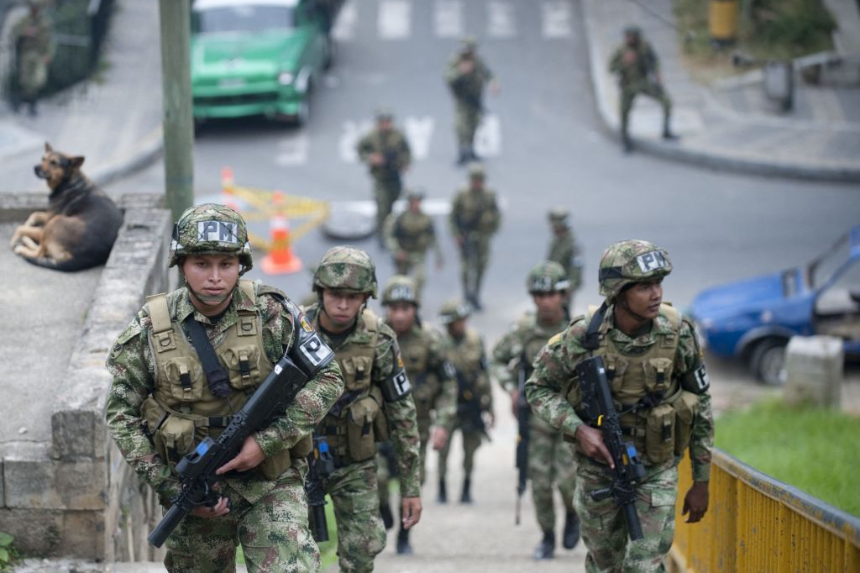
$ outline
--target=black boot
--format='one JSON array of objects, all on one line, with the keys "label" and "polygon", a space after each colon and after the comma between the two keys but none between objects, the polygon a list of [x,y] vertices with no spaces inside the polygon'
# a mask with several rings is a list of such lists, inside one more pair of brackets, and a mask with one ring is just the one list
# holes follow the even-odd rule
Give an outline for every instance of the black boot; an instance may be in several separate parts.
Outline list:
[{"label": "black boot", "polygon": [[460,502],[462,504],[472,504],[472,499],[470,493],[470,478],[465,478],[463,484],[463,488],[461,493]]},{"label": "black boot", "polygon": [[380,513],[386,530],[390,530],[393,526],[394,523],[393,516],[390,505],[387,503],[380,505]]},{"label": "black boot", "polygon": [[397,539],[396,550],[398,555],[413,555],[413,550],[409,542],[409,530],[406,530],[401,527],[398,533]]},{"label": "black boot", "polygon": [[668,127],[665,127],[662,136],[664,140],[677,140],[678,136],[672,132],[671,131]]},{"label": "black boot", "polygon": [[555,536],[553,531],[544,531],[544,536],[542,540],[536,548],[533,555],[534,560],[554,559]]},{"label": "black boot", "polygon": [[458,158],[455,164],[462,166],[469,162],[471,158],[471,154],[469,148],[461,148],[458,154]]},{"label": "black boot", "polygon": [[628,154],[632,152],[633,148],[632,140],[628,134],[622,134],[622,146],[624,153]]},{"label": "black boot", "polygon": [[439,482],[439,486],[437,498],[437,502],[441,504],[447,503],[447,495],[446,484],[445,480],[440,478]]},{"label": "black boot", "polygon": [[569,511],[566,515],[563,537],[563,547],[566,549],[571,549],[575,548],[580,538],[580,522],[577,514],[573,511]]}]

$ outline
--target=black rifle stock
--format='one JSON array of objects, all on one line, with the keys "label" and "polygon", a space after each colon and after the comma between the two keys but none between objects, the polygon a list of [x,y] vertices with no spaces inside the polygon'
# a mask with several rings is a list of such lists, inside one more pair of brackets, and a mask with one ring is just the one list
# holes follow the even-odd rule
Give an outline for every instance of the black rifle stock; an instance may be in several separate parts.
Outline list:
[{"label": "black rifle stock", "polygon": [[234,458],[239,452],[248,436],[271,423],[271,421],[281,415],[308,381],[308,376],[285,354],[263,382],[240,410],[232,418],[226,429],[215,440],[208,436],[198,444],[194,451],[184,456],[175,467],[183,490],[172,502],[172,506],[147,539],[154,547],[161,547],[168,536],[195,507],[202,505],[214,506],[220,495],[211,487],[223,476],[216,476],[216,470]]},{"label": "black rifle stock", "polygon": [[314,433],[314,450],[308,455],[309,467],[305,486],[310,515],[310,526],[312,535],[316,542],[320,543],[329,541],[327,521],[325,510],[325,483],[327,479],[334,471],[334,459],[329,449],[327,438]]},{"label": "black rifle stock", "polygon": [[528,378],[528,364],[524,350],[521,355],[518,373],[518,392],[517,411],[518,431],[515,464],[518,471],[518,476],[516,489],[517,495],[515,515],[515,524],[519,526],[521,518],[521,501],[526,489],[528,474],[528,455],[530,436],[529,428],[530,408],[525,395],[525,383]]},{"label": "black rifle stock", "polygon": [[637,540],[643,538],[641,524],[635,509],[636,489],[637,484],[644,476],[645,471],[632,442],[623,442],[623,436],[611,393],[602,357],[596,356],[583,360],[576,368],[576,373],[582,398],[582,410],[580,414],[586,422],[597,427],[601,431],[605,445],[609,451],[615,466],[611,471],[611,487],[589,492],[593,500],[597,501],[612,497],[622,510],[630,539]]}]

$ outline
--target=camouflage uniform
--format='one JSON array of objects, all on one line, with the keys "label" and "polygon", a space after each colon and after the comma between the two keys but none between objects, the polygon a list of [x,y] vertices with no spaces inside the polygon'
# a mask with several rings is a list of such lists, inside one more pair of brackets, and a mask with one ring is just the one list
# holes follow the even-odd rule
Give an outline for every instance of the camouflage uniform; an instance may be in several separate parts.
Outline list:
[{"label": "camouflage uniform", "polygon": [[[305,320],[295,305],[270,287],[242,280],[223,315],[214,322],[193,307],[187,286],[150,300],[119,337],[107,358],[107,367],[113,378],[106,404],[106,423],[121,453],[142,479],[155,490],[165,505],[179,493],[179,483],[173,469],[178,458],[193,450],[199,440],[208,435],[217,436],[224,427],[199,414],[201,408],[224,409],[226,414],[239,409],[247,398],[247,389],[240,392],[235,384],[247,382],[244,376],[235,375],[239,367],[224,360],[232,350],[223,351],[240,325],[258,323],[264,356],[250,371],[252,387],[262,382],[265,373],[295,344],[297,323]],[[308,511],[302,483],[307,469],[305,446],[312,429],[339,397],[344,387],[338,366],[333,362],[312,378],[281,417],[253,436],[267,458],[256,470],[220,481],[220,493],[231,501],[231,513],[214,519],[188,515],[167,540],[166,568],[173,572],[234,572],[237,541],[242,544],[249,571],[306,571],[319,569],[319,551],[308,530]],[[175,227],[170,266],[178,265],[186,254],[238,254],[245,270],[253,265],[242,217],[227,207],[209,204],[186,210]],[[191,317],[201,324],[221,363],[230,373],[229,395],[222,399],[214,397],[199,366],[191,362],[192,384],[164,369],[153,352],[155,336],[161,344],[163,333],[154,332],[161,316],[169,316],[175,347],[188,346],[185,319]],[[232,237],[202,237],[201,225],[230,230]],[[275,472],[278,476],[264,475],[267,463],[289,460]],[[183,425],[183,420],[193,420],[189,431],[171,435],[171,428]],[[154,412],[160,421],[155,424],[150,412]]]},{"label": "camouflage uniform", "polygon": [[[398,275],[408,275],[415,279],[419,298],[425,283],[425,261],[426,253],[431,247],[434,251],[437,260],[441,265],[442,253],[431,217],[422,211],[416,213],[408,209],[397,215],[391,214],[386,220],[384,233],[387,247],[394,257],[394,264]],[[407,200],[423,200],[424,194],[418,191],[411,191],[407,193]]]},{"label": "camouflage uniform", "polygon": [[[612,499],[593,501],[587,493],[610,485],[610,480],[604,464],[583,455],[577,442],[577,492],[575,503],[582,520],[583,537],[589,550],[585,569],[590,572],[629,572],[663,571],[662,559],[671,547],[674,534],[674,517],[677,488],[677,465],[688,443],[696,482],[708,482],[713,436],[713,421],[702,357],[692,325],[668,304],[662,306],[649,331],[632,338],[614,326],[615,299],[626,285],[661,278],[671,271],[668,255],[645,241],[625,241],[611,246],[601,260],[601,294],[607,296],[598,330],[600,343],[594,354],[604,356],[623,429],[633,435],[633,441],[646,468],[646,475],[638,486],[636,507],[645,537],[637,541],[629,541],[621,512]],[[535,413],[571,438],[583,422],[572,405],[580,403],[574,370],[577,364],[589,355],[583,339],[592,317],[580,316],[563,332],[553,337],[535,360],[533,374],[526,384],[527,397]],[[633,404],[638,404],[652,386],[656,391],[653,396],[658,405],[622,413]],[[672,354],[674,359],[650,358],[662,353]],[[660,416],[653,432],[648,430],[654,416]],[[665,429],[667,420],[672,430],[667,441]]]},{"label": "camouflage uniform", "polygon": [[[473,146],[474,136],[483,114],[482,96],[485,85],[494,79],[493,74],[480,57],[475,53],[476,45],[473,39],[465,39],[462,43],[461,50],[451,58],[446,68],[445,77],[454,98],[456,111],[456,132],[458,148],[458,162],[462,164],[469,160],[475,160],[479,158],[474,154]],[[475,63],[473,69],[468,73],[463,73],[458,66],[465,60],[470,60]]]},{"label": "camouflage uniform", "polygon": [[[361,310],[351,331],[335,335],[319,328],[320,307],[318,303],[307,310],[308,316],[323,338],[333,349],[343,372],[347,389],[316,430],[327,437],[337,468],[327,481],[326,488],[333,502],[337,524],[339,565],[343,572],[368,572],[373,570],[373,559],[385,548],[386,536],[379,509],[375,442],[384,440],[389,435],[396,454],[402,497],[416,497],[420,495],[419,437],[415,406],[403,368],[403,361],[395,333],[368,309]],[[328,289],[376,294],[375,267],[366,252],[349,247],[334,247],[324,255],[315,273],[314,288],[319,292]],[[362,449],[362,454],[358,455],[353,443]]]},{"label": "camouflage uniform", "polygon": [[470,170],[470,186],[461,188],[454,198],[450,216],[451,232],[460,243],[461,263],[461,280],[465,299],[477,310],[481,309],[479,295],[485,269],[489,261],[489,239],[497,232],[500,225],[501,216],[496,200],[495,193],[483,185],[485,175],[483,169],[478,165],[471,165]]},{"label": "camouflage uniform", "polygon": [[18,101],[28,102],[31,106],[31,112],[35,112],[35,102],[48,79],[49,63],[55,53],[55,44],[53,34],[53,23],[37,0],[30,0],[31,12],[15,25],[12,36],[16,43],[16,55],[17,83],[13,95],[13,103],[17,109]]},{"label": "camouflage uniform", "polygon": [[[470,490],[475,454],[487,434],[483,419],[485,413],[493,414],[492,392],[483,340],[479,333],[469,328],[461,338],[455,338],[450,332],[445,335],[444,340],[449,359],[456,373],[457,389],[457,415],[454,430],[459,429],[462,433],[464,456],[463,462],[464,480],[460,501],[464,503],[472,503]],[[440,320],[445,324],[468,317],[471,309],[461,301],[453,300],[445,303],[440,310]],[[452,431],[448,441],[439,453],[439,501],[443,503],[447,501],[447,492],[446,483],[447,463],[453,433]]]},{"label": "camouflage uniform", "polygon": [[[371,154],[378,153],[384,156],[384,164],[379,166],[370,166],[370,173],[374,183],[374,194],[377,205],[377,230],[381,239],[385,221],[390,214],[394,203],[399,197],[402,191],[402,173],[409,165],[411,161],[411,151],[406,137],[398,130],[392,126],[387,132],[376,128],[360,140],[357,146],[358,155],[363,162],[367,163]],[[377,113],[377,121],[389,121],[393,118],[388,111],[381,111]]]},{"label": "camouflage uniform", "polygon": [[[629,149],[629,115],[636,95],[642,94],[658,100],[662,106],[664,114],[663,138],[673,138],[670,129],[671,101],[659,79],[659,60],[651,45],[641,37],[641,31],[636,27],[629,27],[624,31],[628,40],[614,52],[610,62],[610,72],[618,74],[620,94],[620,103],[621,135],[627,149]],[[624,61],[626,54],[632,54],[633,61],[630,65]]]},{"label": "camouflage uniform", "polygon": [[549,219],[553,233],[547,257],[547,261],[552,261],[561,265],[567,274],[570,285],[568,290],[567,309],[572,308],[572,293],[579,288],[581,281],[582,260],[579,246],[572,231],[567,222],[569,212],[562,209],[552,209],[549,214]]}]

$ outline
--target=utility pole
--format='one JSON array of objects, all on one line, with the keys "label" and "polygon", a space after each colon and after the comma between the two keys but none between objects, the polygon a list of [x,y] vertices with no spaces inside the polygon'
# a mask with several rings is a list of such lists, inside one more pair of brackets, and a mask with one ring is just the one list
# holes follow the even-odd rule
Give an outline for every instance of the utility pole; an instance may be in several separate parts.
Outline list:
[{"label": "utility pole", "polygon": [[193,204],[193,147],[194,139],[190,68],[190,0],[159,0],[162,66],[163,120],[165,178],[165,197],[167,206],[172,212],[174,220],[178,219],[182,212]]}]

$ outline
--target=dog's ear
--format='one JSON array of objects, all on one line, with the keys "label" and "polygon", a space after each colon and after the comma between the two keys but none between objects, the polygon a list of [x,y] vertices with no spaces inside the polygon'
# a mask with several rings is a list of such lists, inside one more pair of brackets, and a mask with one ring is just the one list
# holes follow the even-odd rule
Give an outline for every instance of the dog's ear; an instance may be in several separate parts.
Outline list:
[{"label": "dog's ear", "polygon": [[69,157],[69,164],[72,169],[79,169],[85,160],[84,156]]},{"label": "dog's ear", "polygon": [[53,149],[50,144],[46,141],[45,144],[45,152],[48,153],[52,152],[53,150]]}]

